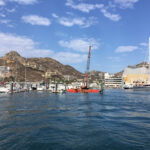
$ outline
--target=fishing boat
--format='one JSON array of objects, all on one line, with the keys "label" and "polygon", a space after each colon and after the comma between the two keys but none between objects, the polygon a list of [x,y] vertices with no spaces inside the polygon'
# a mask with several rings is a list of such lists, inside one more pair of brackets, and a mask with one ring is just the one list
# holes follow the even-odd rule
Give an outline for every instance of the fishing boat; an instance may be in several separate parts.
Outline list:
[{"label": "fishing boat", "polygon": [[88,54],[87,65],[85,74],[83,86],[79,87],[81,88],[74,88],[65,90],[70,93],[100,93],[98,92],[102,93],[103,91],[103,86],[102,84],[100,89],[93,89],[89,88],[88,82],[88,78],[90,65],[91,50],[91,46],[89,46],[89,50]]}]

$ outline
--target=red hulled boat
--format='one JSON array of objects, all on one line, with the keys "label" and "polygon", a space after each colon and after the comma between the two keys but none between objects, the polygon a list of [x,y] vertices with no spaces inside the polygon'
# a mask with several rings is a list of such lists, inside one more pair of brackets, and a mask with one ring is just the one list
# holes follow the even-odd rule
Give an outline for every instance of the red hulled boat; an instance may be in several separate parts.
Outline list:
[{"label": "red hulled boat", "polygon": [[91,50],[91,46],[89,46],[89,51],[88,56],[87,65],[84,81],[84,86],[80,87],[82,88],[67,89],[67,92],[72,93],[103,93],[103,86],[101,86],[101,90],[96,89],[92,89],[88,88],[88,77],[90,64]]},{"label": "red hulled boat", "polygon": [[67,89],[67,92],[72,93],[99,93],[101,91],[97,89],[84,89],[80,88],[82,89]]}]

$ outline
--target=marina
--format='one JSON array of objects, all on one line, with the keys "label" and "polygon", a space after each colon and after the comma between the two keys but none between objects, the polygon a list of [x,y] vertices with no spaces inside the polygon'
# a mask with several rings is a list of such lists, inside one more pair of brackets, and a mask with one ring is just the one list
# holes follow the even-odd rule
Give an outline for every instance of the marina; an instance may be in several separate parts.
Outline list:
[{"label": "marina", "polygon": [[34,0],[0,0],[0,150],[150,150],[150,31],[149,33],[150,21],[149,17],[150,11],[150,1],[134,0]]}]

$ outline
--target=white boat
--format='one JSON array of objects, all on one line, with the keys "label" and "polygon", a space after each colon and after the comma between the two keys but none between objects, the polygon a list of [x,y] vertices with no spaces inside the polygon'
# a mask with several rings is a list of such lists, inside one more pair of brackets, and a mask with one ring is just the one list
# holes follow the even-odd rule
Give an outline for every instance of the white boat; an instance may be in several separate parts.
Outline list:
[{"label": "white boat", "polygon": [[10,91],[9,88],[1,86],[0,89],[0,93],[8,93]]},{"label": "white boat", "polygon": [[43,87],[37,87],[37,91],[44,91],[45,89],[45,87],[41,86]]},{"label": "white boat", "polygon": [[122,88],[127,89],[133,89],[133,85],[131,84],[126,84],[122,86],[124,87]]}]

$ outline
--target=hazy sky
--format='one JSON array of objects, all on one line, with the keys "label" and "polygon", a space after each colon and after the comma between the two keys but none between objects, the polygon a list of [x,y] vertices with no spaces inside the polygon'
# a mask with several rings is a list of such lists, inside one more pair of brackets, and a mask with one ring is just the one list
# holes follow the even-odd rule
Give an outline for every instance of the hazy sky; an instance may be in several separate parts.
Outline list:
[{"label": "hazy sky", "polygon": [[92,53],[90,70],[98,70],[112,73],[121,71],[128,65],[132,65],[148,60],[148,39],[150,35],[150,0],[0,0],[0,57],[11,50],[18,51],[22,56],[29,57],[51,57],[59,61],[64,64],[68,64],[83,72],[85,71],[86,66],[88,49],[89,45],[92,45]]}]

